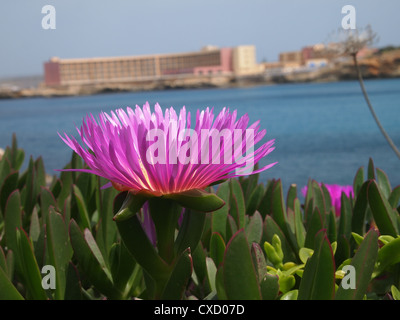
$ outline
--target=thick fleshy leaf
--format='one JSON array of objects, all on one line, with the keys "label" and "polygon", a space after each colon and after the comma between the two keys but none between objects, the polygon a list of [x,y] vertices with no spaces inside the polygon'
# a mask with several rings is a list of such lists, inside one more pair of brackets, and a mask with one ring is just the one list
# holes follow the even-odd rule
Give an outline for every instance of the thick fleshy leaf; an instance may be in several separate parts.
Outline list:
[{"label": "thick fleshy leaf", "polygon": [[385,172],[378,168],[376,168],[376,171],[377,179],[379,187],[383,194],[386,199],[390,196],[392,190],[390,182]]},{"label": "thick fleshy leaf", "polygon": [[111,270],[115,285],[120,291],[124,293],[123,298],[128,290],[130,289],[129,284],[129,280],[131,277],[137,264],[123,243],[119,242],[120,243],[115,243],[111,250],[110,254],[110,258]]},{"label": "thick fleshy leaf", "polygon": [[160,257],[147,236],[137,216],[136,215],[125,221],[117,222],[117,226],[122,239],[125,245],[137,262],[141,265],[143,269],[147,271],[151,277],[165,281],[169,271],[169,267]]},{"label": "thick fleshy leaf", "polygon": [[72,197],[73,203],[72,208],[72,212],[76,212],[77,214],[76,218],[78,223],[82,230],[86,229],[86,228],[90,229],[91,228],[91,224],[85,201],[81,192],[77,186],[73,184],[72,189]]},{"label": "thick fleshy leaf", "polygon": [[359,234],[364,234],[364,232],[366,224],[366,214],[368,206],[368,199],[367,192],[370,181],[367,181],[362,184],[356,197],[356,198],[353,210],[352,219],[352,231]]},{"label": "thick fleshy leaf", "polygon": [[72,185],[73,183],[73,176],[74,172],[68,172],[64,171],[60,173],[60,184],[61,188],[58,195],[57,196],[57,203],[59,208],[63,208],[65,204],[65,200],[69,197],[70,197]]},{"label": "thick fleshy leaf", "polygon": [[392,208],[397,208],[398,204],[399,206],[400,196],[400,185],[394,188],[393,189],[388,199],[389,202]]},{"label": "thick fleshy leaf", "polygon": [[226,246],[223,238],[222,237],[219,233],[214,232],[211,237],[210,240],[210,256],[213,260],[217,268],[220,264],[224,263],[223,262],[224,252],[225,252]]},{"label": "thick fleshy leaf", "polygon": [[213,212],[211,220],[211,232],[217,232],[222,236],[224,240],[227,240],[226,237],[227,219],[229,211],[230,187],[228,180],[220,185],[217,191],[217,196],[221,198],[226,204],[219,209]]},{"label": "thick fleshy leaf", "polygon": [[377,184],[376,181],[373,180],[369,182],[367,194],[368,194],[368,202],[372,212],[375,221],[382,235],[390,235],[396,237],[399,232],[398,227],[398,214],[390,205],[387,199],[385,198]]},{"label": "thick fleshy leaf", "polygon": [[46,180],[44,164],[43,159],[40,155],[35,161],[34,163],[35,169],[35,183],[37,188],[37,192],[40,192],[40,187],[42,187],[46,186]]},{"label": "thick fleshy leaf", "polygon": [[281,244],[282,250],[284,255],[283,262],[295,261],[296,259],[296,254],[293,250],[288,241],[285,235],[271,216],[267,216],[264,222],[263,229],[263,236],[261,242],[262,244],[266,241],[272,244],[272,240],[275,234],[278,235],[280,240],[281,240]]},{"label": "thick fleshy leaf", "polygon": [[275,180],[273,178],[272,180],[268,180],[265,190],[264,196],[263,197],[259,205],[258,210],[262,216],[264,220],[266,216],[271,214],[273,188],[275,184]]},{"label": "thick fleshy leaf", "polygon": [[23,296],[21,295],[12,283],[5,272],[1,267],[0,269],[0,300],[24,300]]},{"label": "thick fleshy leaf", "polygon": [[49,211],[50,206],[51,207],[57,208],[57,203],[55,198],[51,192],[48,188],[41,186],[41,191],[39,197],[40,198],[41,218],[44,224],[47,220],[47,216]]},{"label": "thick fleshy leaf", "polygon": [[238,229],[235,219],[229,214],[228,216],[227,223],[226,239],[229,241],[232,237],[237,231]]},{"label": "thick fleshy leaf", "polygon": [[293,212],[294,210],[294,203],[296,198],[297,200],[297,185],[295,184],[291,184],[288,191],[286,199],[286,204],[287,208],[290,208]]},{"label": "thick fleshy leaf", "polygon": [[15,190],[15,191],[11,193],[8,199],[5,207],[4,218],[4,227],[6,242],[8,249],[13,250],[13,252],[17,252],[18,245],[17,244],[16,229],[22,227],[21,199],[19,190]]},{"label": "thick fleshy leaf", "polygon": [[350,257],[350,246],[352,217],[352,213],[350,201],[348,197],[342,192],[341,199],[341,214],[339,220],[339,226],[337,238],[338,247],[335,256],[335,260],[338,264]]},{"label": "thick fleshy leaf", "polygon": [[271,208],[271,216],[282,231],[284,233],[290,247],[297,253],[299,248],[298,249],[296,238],[294,234],[289,226],[289,223],[287,219],[287,215],[285,206],[285,202],[283,194],[282,182],[279,178],[275,183],[273,187],[272,199]]},{"label": "thick fleshy leaf", "polygon": [[73,253],[72,248],[70,244],[66,225],[61,215],[53,210],[55,209],[51,207],[48,214],[47,219],[46,233],[47,235],[46,245],[47,253],[47,263],[55,267],[56,275],[55,299],[60,300],[64,299],[66,284],[66,276],[68,265]]},{"label": "thick fleshy leaf", "polygon": [[279,279],[277,275],[273,275],[266,273],[262,279],[261,278],[260,287],[263,301],[264,300],[275,300],[277,297],[279,293]]},{"label": "thick fleshy leaf", "polygon": [[304,269],[304,271],[300,285],[298,299],[301,300],[330,300],[334,298],[335,290],[335,268],[332,250],[325,231],[323,230],[316,235],[315,244],[315,249],[313,255],[308,259]]},{"label": "thick fleshy leaf", "polygon": [[224,278],[224,274],[223,267],[221,264],[217,271],[215,279],[215,283],[217,294],[219,300],[228,300],[228,298],[225,291]]},{"label": "thick fleshy leaf", "polygon": [[393,285],[391,287],[391,291],[393,299],[397,301],[399,301],[400,299],[400,290],[398,289]]},{"label": "thick fleshy leaf", "polygon": [[255,266],[257,278],[259,283],[260,283],[267,271],[267,265],[263,250],[259,244],[254,242],[251,246],[251,252],[253,263],[254,267]]},{"label": "thick fleshy leaf", "polygon": [[374,163],[372,158],[369,158],[367,173],[368,171],[368,180],[374,180],[375,178],[375,168]]},{"label": "thick fleshy leaf", "polygon": [[320,187],[320,188],[322,192],[323,198],[325,202],[325,213],[327,216],[332,209],[332,199],[331,194],[326,185],[322,183]]},{"label": "thick fleshy leaf", "polygon": [[[108,188],[102,191],[99,186],[96,191],[97,195],[97,206],[99,213],[99,221],[97,227],[96,237],[96,241],[106,260],[107,260],[112,246],[115,242],[117,237],[117,227],[113,220],[114,211],[115,213],[118,210],[114,210],[114,204],[117,198],[117,191],[113,188]],[[118,203],[117,205],[119,209],[122,206]]]},{"label": "thick fleshy leaf", "polygon": [[340,284],[336,294],[335,299],[340,300],[362,300],[366,292],[371,279],[377,257],[378,251],[378,233],[372,228],[367,234],[364,239],[351,261],[350,265],[354,267],[356,280],[354,289],[350,288],[345,288]]},{"label": "thick fleshy leaf", "polygon": [[356,198],[364,182],[364,168],[362,167],[360,167],[356,173],[355,178],[354,176],[353,185],[354,195]]},{"label": "thick fleshy leaf", "polygon": [[66,285],[64,299],[67,300],[81,300],[82,298],[82,285],[79,277],[79,273],[77,269],[72,263],[73,262],[69,262],[66,275],[66,280],[67,278]]},{"label": "thick fleshy leaf", "polygon": [[208,277],[208,281],[210,285],[211,290],[211,294],[214,295],[217,293],[216,288],[216,278],[217,268],[215,264],[213,259],[209,257],[206,258],[207,273]]},{"label": "thick fleshy leaf", "polygon": [[39,238],[41,230],[41,225],[39,219],[37,210],[33,210],[31,217],[29,232],[29,236],[31,239],[34,245],[34,247]]},{"label": "thick fleshy leaf", "polygon": [[10,162],[6,156],[4,155],[7,153],[5,153],[0,161],[0,186],[2,186],[5,178],[13,171],[14,171],[11,166]]},{"label": "thick fleshy leaf", "polygon": [[0,185],[0,212],[5,212],[5,208],[7,200],[9,196],[13,191],[17,189],[18,179],[19,173],[15,171],[6,176],[4,180],[3,185]]},{"label": "thick fleshy leaf", "polygon": [[225,202],[215,194],[206,192],[202,190],[198,189],[193,189],[179,193],[164,195],[165,198],[171,199],[177,202],[183,207],[202,212],[208,212],[215,211],[219,209],[226,204]]},{"label": "thick fleshy leaf", "polygon": [[3,250],[1,246],[0,247],[0,268],[4,270],[6,274],[7,272],[8,274],[8,267],[6,262],[6,258]]},{"label": "thick fleshy leaf", "polygon": [[258,208],[259,204],[260,204],[265,192],[265,189],[263,184],[259,184],[259,185],[255,187],[248,200],[246,200],[246,214],[251,216],[255,213]]},{"label": "thick fleshy leaf", "polygon": [[308,227],[306,236],[305,241],[305,247],[312,249],[315,249],[315,246],[318,245],[315,241],[316,241],[316,236],[320,231],[320,230],[324,228],[324,220],[320,211],[318,207],[315,207],[312,216],[311,215],[310,220],[308,223]]},{"label": "thick fleshy leaf", "polygon": [[261,300],[261,294],[258,282],[255,268],[253,264],[249,246],[245,234],[244,229],[240,229],[232,238],[228,243],[225,253],[223,265],[223,273],[225,292],[228,299],[253,300]]},{"label": "thick fleshy leaf", "polygon": [[42,286],[42,278],[33,250],[32,245],[26,233],[21,229],[17,229],[16,234],[17,241],[18,247],[18,263],[19,276],[23,278],[23,281],[28,291],[31,298],[35,300],[47,300],[47,296],[45,291]]},{"label": "thick fleshy leaf", "polygon": [[301,205],[299,199],[296,198],[294,205],[294,216],[295,234],[298,247],[300,248],[304,247],[304,245],[306,233],[302,218]]},{"label": "thick fleshy leaf", "polygon": [[126,194],[125,199],[121,207],[118,212],[114,215],[113,220],[118,221],[116,222],[121,222],[130,218],[134,216],[142,207],[149,197],[149,193],[142,193],[140,192],[136,194],[128,193],[130,192],[125,192],[124,195]]},{"label": "thick fleshy leaf", "polygon": [[202,212],[187,209],[184,213],[182,222],[177,236],[175,242],[175,252],[178,257],[184,251],[189,247],[193,252],[195,250],[201,238],[204,228],[206,215]]},{"label": "thick fleshy leaf", "polygon": [[13,133],[12,138],[12,142],[11,147],[7,147],[3,157],[7,157],[10,161],[11,167],[13,170],[18,171],[22,165],[24,160],[25,154],[24,150],[19,148],[18,147],[17,139],[15,133]]},{"label": "thick fleshy leaf", "polygon": [[246,211],[244,197],[242,189],[237,179],[230,179],[230,189],[231,193],[230,198],[230,215],[235,219],[237,226],[238,229],[244,228],[245,224],[245,215]]},{"label": "thick fleshy leaf", "polygon": [[286,236],[287,234],[287,230],[288,224],[287,226],[286,212],[282,186],[281,180],[277,180],[273,188],[272,203],[272,214],[271,214],[274,220],[285,234]]},{"label": "thick fleshy leaf", "polygon": [[250,218],[248,223],[246,224],[245,229],[246,237],[248,241],[248,242],[250,246],[253,242],[257,243],[260,243],[262,237],[263,229],[263,221],[261,215],[257,210]]},{"label": "thick fleshy leaf", "polygon": [[[39,183],[37,183],[37,173],[36,171],[34,162],[32,157],[31,156],[26,174],[25,183],[23,192],[24,196],[22,197],[21,198],[23,203],[25,214],[30,215],[36,203],[37,196],[39,192]],[[21,193],[22,195],[22,190]]]},{"label": "thick fleshy leaf", "polygon": [[190,248],[187,248],[180,256],[175,264],[171,274],[166,285],[162,294],[161,298],[165,300],[175,300],[182,299],[185,290],[189,280],[192,274],[193,269],[193,265]]},{"label": "thick fleshy leaf", "polygon": [[377,267],[375,271],[374,272],[374,276],[376,276],[383,272],[386,268],[395,264],[400,263],[400,237],[399,237],[385,245],[381,248],[380,249],[378,253],[377,263]]},{"label": "thick fleshy leaf", "polygon": [[211,291],[211,287],[209,281],[206,260],[207,257],[205,249],[203,247],[202,242],[200,242],[194,252],[192,253],[193,267],[200,287],[206,295]]},{"label": "thick fleshy leaf", "polygon": [[101,292],[111,298],[120,298],[121,293],[116,290],[114,286],[110,270],[106,265],[100,251],[97,246],[93,237],[88,229],[85,229],[83,234],[77,223],[72,219],[69,226],[69,231],[71,243],[74,250],[74,255],[78,261],[81,269],[93,285]]},{"label": "thick fleshy leaf", "polygon": [[155,227],[157,242],[158,255],[168,264],[172,264],[176,257],[175,252],[175,242],[176,229],[178,225],[178,221],[183,212],[181,206],[174,200],[163,197],[153,197],[148,200],[150,214]]}]

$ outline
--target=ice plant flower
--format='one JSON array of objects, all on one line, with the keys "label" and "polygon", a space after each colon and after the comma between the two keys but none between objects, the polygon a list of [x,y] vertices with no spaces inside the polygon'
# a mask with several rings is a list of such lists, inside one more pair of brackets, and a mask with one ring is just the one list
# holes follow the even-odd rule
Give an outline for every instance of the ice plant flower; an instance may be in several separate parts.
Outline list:
[{"label": "ice plant flower", "polygon": [[[347,197],[354,196],[354,193],[353,188],[351,185],[347,185],[343,186],[335,184],[331,185],[325,184],[324,185],[327,189],[330,195],[331,199],[331,203],[335,210],[335,212],[336,216],[340,216],[341,210],[341,198],[343,191]],[[302,192],[303,196],[306,196],[307,192],[307,186],[306,186],[302,188]],[[321,186],[321,182],[319,185]]]},{"label": "ice plant flower", "polygon": [[254,165],[273,150],[274,140],[267,141],[255,150],[255,146],[266,134],[266,130],[260,130],[259,121],[249,126],[249,118],[247,114],[237,119],[237,111],[230,112],[226,107],[215,117],[212,109],[197,110],[196,121],[192,127],[190,113],[183,107],[178,114],[172,107],[163,112],[159,104],[155,104],[154,113],[147,102],[142,108],[136,105],[136,108],[118,109],[110,115],[104,112],[100,113],[97,120],[92,114],[86,116],[80,128],[76,127],[82,143],[72,136],[58,134],[62,140],[84,160],[89,169],[69,169],[73,171],[88,172],[108,179],[113,187],[120,191],[128,191],[133,194],[143,194],[151,196],[163,196],[177,194],[192,190],[202,190],[211,184],[230,178],[264,171],[276,163],[269,164],[253,172]]},{"label": "ice plant flower", "polygon": [[116,188],[124,199],[119,210],[114,217],[119,233],[126,247],[136,260],[154,281],[152,295],[156,298],[162,298],[165,290],[177,287],[175,283],[168,287],[167,284],[176,266],[190,271],[193,267],[190,252],[200,240],[206,217],[202,212],[216,211],[226,203],[215,194],[204,191],[206,187],[234,177],[256,173],[270,168],[274,163],[255,170],[255,165],[273,150],[274,140],[267,141],[256,148],[266,134],[266,130],[260,130],[259,121],[249,126],[249,118],[247,114],[239,118],[236,111],[231,112],[226,107],[215,117],[212,109],[197,110],[196,120],[192,125],[190,113],[183,107],[178,113],[171,107],[163,111],[157,103],[152,113],[148,102],[142,107],[118,109],[110,114],[101,111],[97,119],[91,114],[85,117],[81,126],[77,129],[80,139],[64,134],[59,137],[85,161],[87,168],[65,170],[91,173],[109,180],[106,186]]}]

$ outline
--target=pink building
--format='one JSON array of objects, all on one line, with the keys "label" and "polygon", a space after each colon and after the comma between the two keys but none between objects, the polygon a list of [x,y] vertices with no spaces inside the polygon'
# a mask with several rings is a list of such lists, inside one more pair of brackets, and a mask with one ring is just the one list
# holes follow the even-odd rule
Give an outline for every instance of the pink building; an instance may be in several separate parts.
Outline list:
[{"label": "pink building", "polygon": [[219,49],[213,48],[195,52],[176,54],[152,55],[124,57],[91,58],[79,59],[63,59],[53,58],[44,64],[45,82],[47,86],[70,85],[77,85],[116,82],[125,82],[147,80],[154,80],[174,75],[193,75],[198,76],[205,75],[228,74],[233,72],[232,48],[225,48]]}]

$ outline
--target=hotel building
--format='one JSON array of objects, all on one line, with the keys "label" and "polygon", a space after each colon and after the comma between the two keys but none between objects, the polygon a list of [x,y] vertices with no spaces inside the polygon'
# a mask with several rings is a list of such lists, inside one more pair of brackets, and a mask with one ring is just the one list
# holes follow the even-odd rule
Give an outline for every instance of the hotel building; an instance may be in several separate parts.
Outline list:
[{"label": "hotel building", "polygon": [[124,83],[156,80],[180,77],[212,76],[221,75],[251,75],[262,71],[260,67],[256,62],[256,55],[255,46],[240,46],[233,48],[204,47],[201,51],[175,54],[163,54],[136,56],[70,59],[61,59],[54,57],[44,64],[44,76],[46,86],[58,86],[87,85],[107,83]]}]

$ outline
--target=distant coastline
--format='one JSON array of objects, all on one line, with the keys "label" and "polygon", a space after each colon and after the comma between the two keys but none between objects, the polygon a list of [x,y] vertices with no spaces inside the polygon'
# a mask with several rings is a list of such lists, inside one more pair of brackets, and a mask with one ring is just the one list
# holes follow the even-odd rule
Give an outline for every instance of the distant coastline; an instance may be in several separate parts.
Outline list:
[{"label": "distant coastline", "polygon": [[[11,79],[7,82],[6,80],[0,81],[0,99],[12,99],[42,97],[58,97],[91,95],[105,93],[146,91],[177,89],[190,89],[243,87],[270,84],[321,82],[331,82],[357,79],[356,73],[351,60],[345,60],[319,68],[303,70],[297,70],[293,72],[279,73],[266,70],[260,74],[248,76],[184,76],[153,80],[119,83],[106,83],[91,85],[48,87],[44,85],[42,76]],[[366,58],[360,59],[359,63],[363,74],[364,79],[375,79],[400,78],[400,50],[396,50],[388,54],[376,54]]]}]

